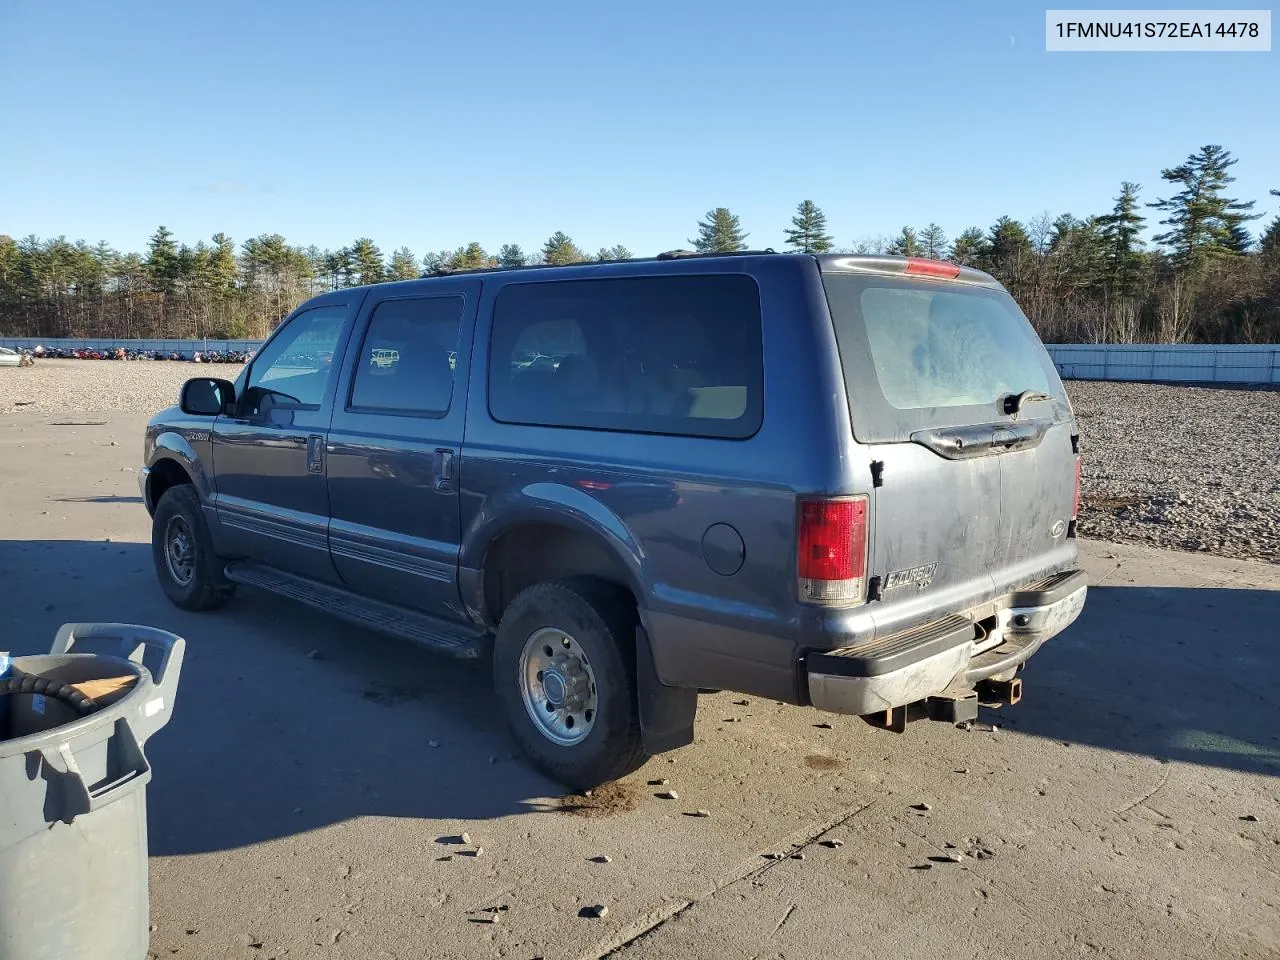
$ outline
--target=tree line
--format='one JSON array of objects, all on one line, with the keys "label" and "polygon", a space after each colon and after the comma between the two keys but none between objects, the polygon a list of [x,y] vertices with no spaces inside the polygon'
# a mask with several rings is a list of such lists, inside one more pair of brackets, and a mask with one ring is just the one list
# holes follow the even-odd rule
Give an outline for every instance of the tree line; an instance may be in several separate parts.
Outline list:
[{"label": "tree line", "polygon": [[[1144,203],[1140,184],[1123,182],[1109,212],[1085,216],[1043,214],[1023,222],[1004,215],[986,229],[974,225],[950,239],[937,223],[838,247],[822,210],[811,200],[801,201],[785,232],[787,248],[795,251],[891,254],[944,259],[990,272],[1011,291],[1047,342],[1280,342],[1280,214],[1254,236],[1248,225],[1261,218],[1253,202],[1229,196],[1235,158],[1221,146],[1209,144],[1160,174],[1168,194]],[[404,246],[386,255],[367,237],[337,251],[291,245],[279,234],[261,235],[237,245],[224,233],[188,246],[161,225],[143,252],[122,253],[104,243],[0,235],[0,335],[34,337],[189,338],[262,338],[303,299],[333,289],[471,269],[631,259],[632,253],[621,244],[589,254],[558,230],[532,253],[511,242],[492,253],[476,242],[419,256]],[[748,235],[731,209],[718,207],[706,212],[688,243],[700,253],[746,250]],[[1146,245],[1147,209],[1161,228]]]}]

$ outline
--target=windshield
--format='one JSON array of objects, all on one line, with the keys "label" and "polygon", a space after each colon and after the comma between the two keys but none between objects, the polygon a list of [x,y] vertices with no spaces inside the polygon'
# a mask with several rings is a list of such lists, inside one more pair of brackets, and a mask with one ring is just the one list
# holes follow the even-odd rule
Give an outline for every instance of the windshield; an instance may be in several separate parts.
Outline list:
[{"label": "windshield", "polygon": [[859,439],[880,440],[907,439],[913,430],[997,421],[1002,417],[998,404],[1002,397],[1029,390],[1057,398],[1064,394],[1053,364],[1028,321],[1005,291],[959,284],[859,274],[828,272],[823,278]]}]

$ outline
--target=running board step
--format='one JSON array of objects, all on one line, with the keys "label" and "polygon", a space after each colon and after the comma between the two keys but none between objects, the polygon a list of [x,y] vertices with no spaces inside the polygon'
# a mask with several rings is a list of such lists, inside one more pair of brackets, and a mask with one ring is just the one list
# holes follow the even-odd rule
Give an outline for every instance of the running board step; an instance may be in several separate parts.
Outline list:
[{"label": "running board step", "polygon": [[447,622],[411,609],[361,596],[345,589],[248,561],[234,561],[226,566],[225,576],[233,582],[263,589],[310,606],[357,625],[414,642],[465,659],[479,658],[486,632]]}]

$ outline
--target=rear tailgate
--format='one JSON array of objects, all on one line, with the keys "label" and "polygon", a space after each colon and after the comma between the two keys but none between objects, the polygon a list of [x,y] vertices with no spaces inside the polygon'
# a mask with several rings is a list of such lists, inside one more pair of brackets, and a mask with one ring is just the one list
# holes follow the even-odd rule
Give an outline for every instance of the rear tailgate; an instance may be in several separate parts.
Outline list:
[{"label": "rear tailgate", "polygon": [[[878,578],[877,634],[971,606],[1073,563],[1076,425],[1063,386],[1044,347],[1009,294],[989,279],[984,283],[950,277],[891,273],[854,259],[822,261],[823,281],[840,351],[855,439],[868,445],[878,482],[874,492],[869,577]],[[886,261],[900,272],[906,260]]]}]

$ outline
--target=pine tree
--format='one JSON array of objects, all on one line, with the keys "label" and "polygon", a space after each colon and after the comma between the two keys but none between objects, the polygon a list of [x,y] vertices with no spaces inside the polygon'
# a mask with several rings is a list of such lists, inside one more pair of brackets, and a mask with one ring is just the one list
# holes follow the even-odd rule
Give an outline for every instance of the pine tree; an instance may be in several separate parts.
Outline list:
[{"label": "pine tree", "polygon": [[949,259],[958,265],[975,267],[985,261],[988,250],[987,240],[982,230],[977,227],[970,227],[963,231],[952,243]]},{"label": "pine tree", "polygon": [[352,286],[354,282],[354,266],[350,257],[350,252],[348,248],[343,248],[336,251],[325,251],[322,255],[323,273],[329,286],[333,289],[339,289]]},{"label": "pine tree", "polygon": [[425,272],[431,276],[439,275],[452,269],[453,251],[443,250],[427,253],[423,258],[422,264]]},{"label": "pine tree", "polygon": [[[1259,240],[1259,248],[1261,253],[1265,255],[1280,255],[1280,213],[1273,220],[1262,234]],[[1269,194],[1280,197],[1280,190],[1272,189]]]},{"label": "pine tree", "polygon": [[742,232],[739,217],[722,206],[707,212],[705,217],[698,225],[698,236],[689,240],[698,252],[708,253],[717,252],[733,252],[745,249],[745,240],[748,234]]},{"label": "pine tree", "polygon": [[587,259],[580,249],[574,244],[570,237],[561,231],[557,231],[543,245],[541,253],[545,263],[549,265],[561,265],[582,262]]},{"label": "pine tree", "polygon": [[209,270],[211,286],[219,293],[227,293],[234,288],[236,277],[235,246],[231,238],[224,233],[220,232],[213,235],[212,240],[214,245],[210,253]]},{"label": "pine tree", "polygon": [[385,269],[382,253],[370,238],[359,238],[348,250],[348,256],[354,274],[359,285],[378,283],[385,279]]},{"label": "pine tree", "polygon": [[1124,295],[1131,292],[1143,262],[1142,245],[1140,233],[1146,218],[1139,213],[1138,194],[1141,188],[1139,184],[1125,181],[1111,213],[1097,218],[1101,233],[1104,250],[1106,280],[1111,289]]},{"label": "pine tree", "polygon": [[891,255],[914,257],[920,256],[921,250],[915,231],[908,226],[904,226],[899,234],[894,237],[886,252]]},{"label": "pine tree", "polygon": [[1243,225],[1259,216],[1251,213],[1255,201],[1245,202],[1226,197],[1223,192],[1235,179],[1227,172],[1237,161],[1220,145],[1206,145],[1177,167],[1163,170],[1161,176],[1168,182],[1181,185],[1183,189],[1172,197],[1161,199],[1149,205],[1169,215],[1159,223],[1170,228],[1153,239],[1171,249],[1177,264],[1187,270],[1197,269],[1210,259],[1236,254]]},{"label": "pine tree", "polygon": [[1013,264],[1033,253],[1030,237],[1021,223],[1007,216],[1001,216],[990,229],[987,238],[987,259],[991,266],[997,268]]},{"label": "pine tree", "polygon": [[466,270],[485,269],[496,265],[496,261],[492,258],[488,254],[478,242],[471,243],[454,251],[448,260],[447,268],[453,270]]},{"label": "pine tree", "polygon": [[1224,239],[1224,246],[1234,254],[1241,255],[1248,253],[1254,242],[1249,230],[1240,223],[1232,223]]},{"label": "pine tree", "polygon": [[609,248],[600,248],[595,257],[596,260],[602,262],[627,260],[632,259],[632,253],[623,245],[619,244]]},{"label": "pine tree", "polygon": [[818,206],[810,200],[805,200],[798,205],[796,214],[791,219],[792,228],[785,231],[787,244],[796,251],[809,254],[824,253],[830,251],[833,245],[833,237],[827,233],[827,218]]},{"label": "pine tree", "polygon": [[150,239],[145,268],[156,289],[168,292],[173,290],[178,274],[179,266],[178,261],[179,249],[171,231],[161,225]]},{"label": "pine tree", "polygon": [[499,265],[506,268],[513,268],[525,266],[527,257],[519,244],[508,243],[501,246],[498,256]]},{"label": "pine tree", "polygon": [[1069,214],[1063,214],[1053,222],[1045,258],[1046,263],[1053,267],[1057,284],[1076,290],[1084,290],[1095,286],[1107,273],[1107,244],[1100,227],[1100,218],[1094,217],[1082,221]]},{"label": "pine tree", "polygon": [[929,259],[942,260],[946,258],[948,241],[945,233],[939,225],[931,222],[924,230],[920,232],[918,238],[921,255]]},{"label": "pine tree", "polygon": [[416,257],[408,247],[400,247],[393,252],[389,263],[388,280],[408,280],[418,278],[421,274]]}]

